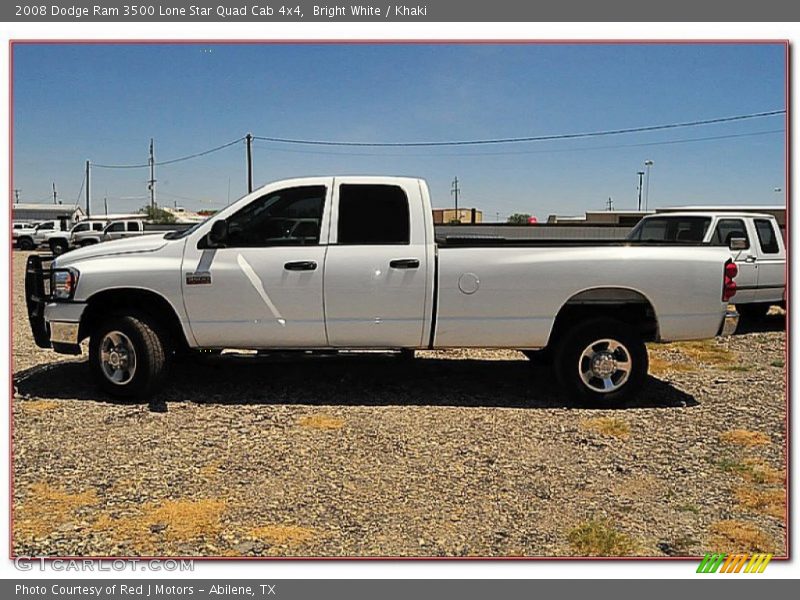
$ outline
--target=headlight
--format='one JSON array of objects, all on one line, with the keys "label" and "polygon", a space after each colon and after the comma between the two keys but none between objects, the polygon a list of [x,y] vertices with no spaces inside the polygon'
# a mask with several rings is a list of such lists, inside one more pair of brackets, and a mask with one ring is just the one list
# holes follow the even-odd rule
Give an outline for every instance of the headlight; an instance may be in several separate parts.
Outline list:
[{"label": "headlight", "polygon": [[77,285],[79,274],[77,270],[73,269],[59,269],[53,271],[51,275],[51,295],[54,300],[67,300],[72,299]]}]

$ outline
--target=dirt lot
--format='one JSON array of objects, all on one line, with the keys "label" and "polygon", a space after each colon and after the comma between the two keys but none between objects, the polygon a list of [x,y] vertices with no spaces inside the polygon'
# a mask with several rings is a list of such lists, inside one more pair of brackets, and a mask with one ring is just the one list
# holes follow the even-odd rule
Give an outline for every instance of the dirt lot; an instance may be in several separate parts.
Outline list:
[{"label": "dirt lot", "polygon": [[731,338],[651,348],[653,373],[640,399],[621,410],[573,410],[561,399],[549,373],[513,351],[422,352],[413,360],[385,356],[299,359],[230,359],[176,366],[165,394],[166,413],[106,398],[91,385],[83,358],[65,357],[35,348],[26,321],[21,285],[25,253],[14,252],[14,353],[16,393],[14,400],[14,553],[19,555],[346,556],[535,556],[596,555],[685,556],[712,550],[786,552],[785,501],[785,337],[781,314]]}]

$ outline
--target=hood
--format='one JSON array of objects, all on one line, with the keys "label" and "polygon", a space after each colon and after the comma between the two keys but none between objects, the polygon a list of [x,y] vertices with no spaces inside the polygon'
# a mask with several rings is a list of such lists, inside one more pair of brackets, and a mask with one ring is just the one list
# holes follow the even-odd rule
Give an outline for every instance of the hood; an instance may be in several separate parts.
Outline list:
[{"label": "hood", "polygon": [[54,263],[59,267],[68,266],[75,262],[88,259],[123,254],[155,252],[168,244],[169,240],[164,239],[165,233],[150,234],[113,241],[103,242],[67,252],[59,256]]}]

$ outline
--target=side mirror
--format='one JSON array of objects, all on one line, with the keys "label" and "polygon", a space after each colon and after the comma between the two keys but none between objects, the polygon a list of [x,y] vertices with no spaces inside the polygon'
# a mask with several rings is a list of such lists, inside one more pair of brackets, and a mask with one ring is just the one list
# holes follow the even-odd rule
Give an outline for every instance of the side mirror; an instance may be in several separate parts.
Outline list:
[{"label": "side mirror", "polygon": [[208,240],[211,245],[215,246],[223,244],[227,238],[228,232],[228,225],[226,220],[222,219],[214,222],[208,234]]},{"label": "side mirror", "polygon": [[729,246],[730,250],[735,251],[739,251],[747,249],[748,245],[746,238],[740,237],[732,237],[729,242]]}]

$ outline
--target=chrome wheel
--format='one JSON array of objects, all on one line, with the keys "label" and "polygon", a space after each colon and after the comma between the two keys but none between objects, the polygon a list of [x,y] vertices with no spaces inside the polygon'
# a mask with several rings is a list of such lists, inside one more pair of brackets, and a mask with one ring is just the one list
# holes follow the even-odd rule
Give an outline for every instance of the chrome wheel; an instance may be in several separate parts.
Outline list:
[{"label": "chrome wheel", "polygon": [[614,339],[601,339],[592,343],[583,350],[578,361],[578,369],[581,379],[586,386],[594,392],[605,393],[613,392],[621,388],[626,382],[631,374],[632,364],[630,353],[624,345]]},{"label": "chrome wheel", "polygon": [[107,333],[103,338],[100,345],[100,358],[103,375],[112,383],[118,385],[127,385],[133,378],[136,371],[136,353],[130,338],[123,333],[115,330]]}]

